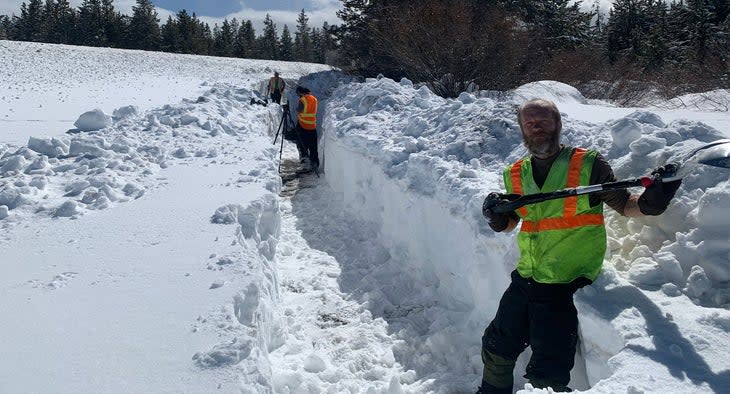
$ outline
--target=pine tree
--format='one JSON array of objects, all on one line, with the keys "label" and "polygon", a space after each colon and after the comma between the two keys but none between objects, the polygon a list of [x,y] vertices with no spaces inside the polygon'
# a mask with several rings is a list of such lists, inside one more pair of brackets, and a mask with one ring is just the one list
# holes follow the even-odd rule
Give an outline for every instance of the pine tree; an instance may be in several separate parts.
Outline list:
[{"label": "pine tree", "polygon": [[7,40],[5,39],[10,39],[11,22],[10,18],[6,15],[0,15],[0,39]]},{"label": "pine tree", "polygon": [[[361,70],[367,73],[374,73],[374,60],[370,50],[373,45],[373,36],[370,23],[373,17],[375,7],[374,2],[366,0],[342,0],[342,8],[337,12],[337,16],[344,22],[337,31],[341,46],[340,50],[343,55],[344,66],[349,68]],[[372,70],[372,72],[365,70]]]},{"label": "pine tree", "polygon": [[273,60],[278,58],[278,51],[279,43],[277,35],[276,26],[269,14],[265,14],[263,34],[258,40],[259,46],[259,54],[260,58]]},{"label": "pine tree", "polygon": [[176,24],[179,41],[177,51],[175,52],[189,54],[195,54],[197,50],[196,39],[197,31],[198,27],[197,22],[184,8],[176,13]]},{"label": "pine tree", "polygon": [[591,13],[594,17],[595,21],[591,30],[591,35],[594,39],[600,36],[603,31],[605,23],[605,18],[601,11],[601,4],[600,0],[594,0],[594,4],[591,8]]},{"label": "pine tree", "polygon": [[703,0],[687,0],[687,7],[689,19],[686,26],[687,26],[689,33],[690,46],[694,54],[695,59],[701,64],[703,64],[708,54],[710,44],[709,42],[715,31],[712,21],[713,16]]},{"label": "pine tree", "polygon": [[712,14],[712,18],[711,22],[716,25],[720,26],[728,20],[728,15],[730,15],[730,0],[707,0],[708,9]]},{"label": "pine tree", "polygon": [[237,38],[241,25],[237,18],[234,17],[231,21],[230,23],[230,27],[232,34],[232,40],[231,38],[232,46],[232,52],[231,56],[236,56]]},{"label": "pine tree", "polygon": [[607,55],[611,61],[615,61],[622,55],[627,55],[632,58],[635,59],[641,55],[642,43],[649,32],[653,24],[651,18],[650,8],[654,0],[616,0],[610,12],[606,27],[606,35]]},{"label": "pine tree", "polygon": [[21,15],[16,24],[18,34],[17,39],[24,41],[33,41],[38,42],[42,41],[43,19],[44,8],[41,0],[29,0],[31,1],[27,5],[24,1],[21,5]]},{"label": "pine tree", "polygon": [[124,36],[127,30],[125,20],[119,12],[114,9],[113,0],[102,0],[101,7],[101,22],[104,38],[103,45],[111,47],[122,47],[124,42]]},{"label": "pine tree", "polygon": [[57,19],[56,14],[56,5],[54,0],[46,0],[43,9],[42,16],[41,29],[40,34],[42,42],[53,43],[58,43],[54,38],[53,32],[55,29]]},{"label": "pine tree", "polygon": [[313,47],[311,42],[310,29],[307,24],[309,20],[303,8],[298,16],[294,42],[294,56],[295,60],[305,62],[310,62],[314,61]]},{"label": "pine tree", "polygon": [[331,26],[326,22],[324,22],[321,30],[320,31],[320,37],[321,57],[319,62],[323,63],[327,63],[332,54],[338,47],[337,38],[336,40],[337,32],[337,26]]},{"label": "pine tree", "polygon": [[161,27],[161,36],[160,49],[165,52],[180,53],[181,51],[181,38],[177,22],[169,15],[167,20]]},{"label": "pine tree", "polygon": [[213,49],[214,45],[212,32],[208,24],[201,21],[193,14],[195,20],[197,21],[196,36],[195,43],[196,41],[196,54],[206,55],[210,55],[213,53]]},{"label": "pine tree", "polygon": [[251,21],[248,20],[242,23],[235,40],[234,51],[234,56],[241,58],[256,58],[256,37],[255,30]]},{"label": "pine tree", "polygon": [[310,39],[311,43],[311,61],[317,63],[322,63],[324,55],[324,50],[322,47],[322,43],[320,31],[318,28],[311,28],[309,34]]},{"label": "pine tree", "polygon": [[68,0],[58,0],[53,4],[52,21],[52,27],[47,31],[46,42],[67,44],[72,42],[76,23],[76,13],[71,7]]},{"label": "pine tree", "polygon": [[280,42],[279,55],[279,59],[289,61],[293,60],[293,43],[291,35],[289,30],[288,25],[284,25],[281,36]]},{"label": "pine tree", "polygon": [[234,55],[235,33],[230,22],[225,18],[221,27],[215,26],[213,32],[214,49],[213,52],[216,56],[230,57]]},{"label": "pine tree", "polygon": [[127,40],[127,44],[129,48],[145,50],[159,50],[161,41],[161,33],[158,14],[154,6],[150,0],[136,0],[136,5],[132,7],[133,12],[128,31]]},{"label": "pine tree", "polygon": [[76,33],[75,43],[88,46],[102,46],[107,42],[102,24],[101,8],[101,4],[100,0],[83,0],[82,4],[79,8],[79,15]]},{"label": "pine tree", "polygon": [[535,13],[532,25],[536,27],[540,38],[545,43],[541,46],[548,51],[560,49],[573,49],[579,46],[587,43],[590,30],[590,22],[592,14],[581,11],[581,1],[575,2],[571,0],[542,0],[540,1],[532,1]]}]

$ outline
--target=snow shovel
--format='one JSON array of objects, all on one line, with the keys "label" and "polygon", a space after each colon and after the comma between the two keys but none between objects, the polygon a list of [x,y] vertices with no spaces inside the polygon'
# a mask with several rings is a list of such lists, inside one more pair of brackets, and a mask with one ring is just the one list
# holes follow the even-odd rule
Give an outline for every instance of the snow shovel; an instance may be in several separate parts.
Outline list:
[{"label": "snow shovel", "polygon": [[551,192],[525,195],[516,195],[498,194],[497,199],[510,199],[511,201],[498,204],[490,209],[496,213],[506,213],[527,205],[545,201],[592,193],[642,186],[646,188],[650,186],[655,182],[672,182],[683,178],[687,175],[699,164],[730,169],[730,139],[722,139],[705,144],[694,150],[681,161],[673,163],[674,173],[666,173],[662,176],[658,175],[646,176],[634,179],[563,189]]}]

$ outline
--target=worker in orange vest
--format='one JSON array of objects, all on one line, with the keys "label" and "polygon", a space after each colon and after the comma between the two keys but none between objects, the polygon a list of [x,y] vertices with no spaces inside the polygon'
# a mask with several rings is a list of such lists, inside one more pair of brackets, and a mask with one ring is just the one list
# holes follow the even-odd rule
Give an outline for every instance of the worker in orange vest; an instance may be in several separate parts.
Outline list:
[{"label": "worker in orange vest", "polygon": [[300,151],[302,155],[303,162],[306,163],[307,158],[311,169],[317,171],[319,164],[317,145],[316,117],[317,115],[318,101],[308,88],[301,86],[297,86],[296,93],[299,97],[296,110],[297,114],[297,131],[301,145]]},{"label": "worker in orange vest", "polygon": [[270,78],[267,90],[267,94],[270,95],[272,101],[280,105],[280,103],[285,86],[285,82],[279,75],[278,71],[274,72],[274,77]]}]

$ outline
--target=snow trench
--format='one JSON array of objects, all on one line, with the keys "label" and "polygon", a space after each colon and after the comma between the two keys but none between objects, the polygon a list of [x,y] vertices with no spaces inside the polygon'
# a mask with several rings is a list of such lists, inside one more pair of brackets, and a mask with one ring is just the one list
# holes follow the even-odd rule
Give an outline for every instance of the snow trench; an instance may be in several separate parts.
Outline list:
[{"label": "snow trench", "polygon": [[[487,227],[476,206],[480,205],[485,184],[479,164],[472,160],[452,174],[453,164],[439,157],[418,153],[419,148],[400,153],[395,149],[383,151],[377,137],[348,132],[348,128],[367,130],[371,124],[357,116],[382,110],[399,112],[398,103],[383,90],[375,89],[369,91],[366,83],[360,100],[335,95],[325,106],[332,112],[324,115],[321,145],[325,147],[321,153],[331,199],[340,200],[343,220],[351,223],[344,228],[360,228],[343,237],[366,237],[365,246],[348,245],[357,252],[348,252],[342,244],[319,245],[340,261],[342,271],[339,282],[342,291],[364,303],[375,317],[382,317],[389,325],[389,333],[403,342],[394,348],[396,359],[406,370],[415,371],[418,382],[430,382],[424,386],[410,385],[411,389],[435,392],[471,391],[481,379],[481,334],[495,313],[502,293],[509,284],[509,274],[518,255],[512,235],[495,234]],[[609,321],[591,313],[586,296],[577,300],[582,315],[581,342],[571,380],[571,388],[584,390],[610,375],[608,360],[622,349],[625,342]],[[404,133],[418,136],[429,124],[417,115],[407,114]],[[522,376],[530,354],[529,348],[520,358],[515,373],[515,387],[522,387],[526,381]],[[388,124],[393,119],[376,119],[372,120],[383,127],[400,127]],[[461,149],[469,156],[469,143],[459,146],[451,145],[448,150]],[[424,141],[414,139],[413,144],[420,146]]]},{"label": "snow trench", "polygon": [[[525,152],[507,147],[520,146],[513,119],[513,103],[467,95],[447,102],[404,80],[399,83],[383,79],[336,89],[325,83],[313,89],[320,99],[321,155],[325,178],[282,204],[282,215],[291,215],[308,246],[327,256],[319,262],[329,266],[333,257],[337,267],[326,273],[327,278],[335,277],[343,298],[329,305],[327,315],[344,325],[369,319],[357,308],[364,307],[374,320],[386,322],[387,337],[379,337],[392,352],[395,362],[352,365],[350,371],[376,367],[379,372],[364,378],[375,383],[367,392],[423,392],[438,393],[471,392],[481,379],[481,334],[495,313],[518,253],[512,234],[496,234],[489,230],[478,210],[487,188],[498,187],[501,168]],[[678,392],[706,381],[712,390],[720,386],[724,375],[708,375],[709,368],[693,345],[652,296],[629,283],[610,267],[594,284],[576,293],[580,324],[580,342],[570,386],[575,389],[603,394],[636,388],[625,384],[625,378],[640,375],[659,376],[675,362],[690,380],[663,381],[661,387]],[[318,379],[297,371],[296,364],[288,370],[272,367],[274,392],[329,388],[327,392],[341,392],[351,375],[334,372],[326,366],[343,362],[315,352],[303,369],[323,372]],[[515,374],[515,388],[524,387],[522,375],[530,355],[529,348],[519,359]],[[295,292],[307,291],[299,280],[286,283]],[[287,348],[284,352],[301,352],[295,347],[312,347],[301,338],[302,343]],[[279,305],[292,320],[296,307]],[[294,359],[276,354],[276,362],[297,363]],[[309,279],[314,291],[327,279]],[[657,348],[665,360],[655,358],[647,349]],[[580,130],[567,132],[570,138],[581,139]],[[616,218],[608,216],[609,225],[617,229]],[[283,257],[288,260],[297,254],[289,249]],[[683,357],[665,355],[665,347]],[[335,335],[334,341],[348,341]],[[353,350],[345,347],[334,352]]]},{"label": "snow trench", "polygon": [[[348,148],[334,139],[327,139],[327,163],[337,163],[326,166],[327,182],[334,192],[340,194],[347,213],[370,225],[377,240],[371,242],[381,249],[379,258],[370,262],[372,271],[364,276],[346,277],[347,268],[343,267],[342,290],[365,299],[374,316],[383,316],[406,344],[400,349],[398,361],[417,372],[419,379],[435,379],[432,388],[433,392],[448,392],[455,385],[467,390],[481,379],[481,335],[495,313],[502,293],[508,285],[510,266],[504,262],[515,261],[517,251],[504,240],[506,236],[486,230],[473,218],[456,210],[440,195],[427,196],[410,190],[406,182],[396,180],[383,173],[378,165],[365,155]],[[572,388],[583,389],[609,375],[606,361],[622,348],[623,342],[583,336],[571,382]],[[596,318],[587,320],[593,327],[584,332],[616,336],[609,322]],[[520,357],[515,373],[516,388],[526,383],[522,375],[531,353],[529,349]],[[435,170],[424,165],[420,170],[426,173]],[[617,345],[606,348],[605,343]]]},{"label": "snow trench", "polygon": [[[301,221],[298,225],[309,246],[336,258],[340,271],[337,281],[341,292],[365,306],[374,318],[382,318],[388,325],[388,334],[395,339],[393,354],[405,372],[398,378],[406,392],[452,392],[455,388],[469,393],[481,379],[481,335],[497,308],[500,296],[509,283],[509,273],[518,254],[509,235],[494,234],[471,209],[465,210],[453,201],[453,190],[438,188],[426,191],[418,188],[438,183],[433,179],[444,172],[444,162],[437,158],[411,155],[406,176],[396,177],[384,171],[377,158],[356,147],[368,141],[345,141],[328,127],[334,126],[329,115],[320,110],[322,130],[320,146],[326,147],[320,153],[324,168],[324,178],[314,187],[320,189],[291,197],[292,212]],[[584,338],[573,372],[572,388],[583,389],[607,375],[606,362],[620,347],[605,348],[603,339]],[[530,354],[529,350],[521,356],[515,371],[516,388],[526,383],[521,376]],[[281,329],[277,321],[261,321],[261,331],[271,333]],[[273,378],[275,387],[300,384],[290,377],[284,378]],[[281,281],[274,269],[261,289]],[[589,332],[604,332],[611,325],[595,318],[590,324],[606,326]],[[259,366],[270,362],[264,345],[260,350]],[[275,305],[280,300],[271,292],[261,304]],[[320,98],[321,108],[328,107],[324,93]],[[466,199],[468,204],[477,203],[472,199]],[[289,288],[302,285],[288,283]],[[277,305],[286,310],[288,305]]]}]

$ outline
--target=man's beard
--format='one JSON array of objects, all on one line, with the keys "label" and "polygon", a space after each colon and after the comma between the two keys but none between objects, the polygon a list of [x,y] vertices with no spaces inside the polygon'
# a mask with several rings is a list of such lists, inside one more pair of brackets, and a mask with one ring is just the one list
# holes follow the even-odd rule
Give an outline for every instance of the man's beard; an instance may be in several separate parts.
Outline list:
[{"label": "man's beard", "polygon": [[555,132],[543,139],[534,138],[530,140],[523,133],[523,143],[532,155],[538,157],[548,157],[555,153],[560,149],[559,138],[559,133]]}]

